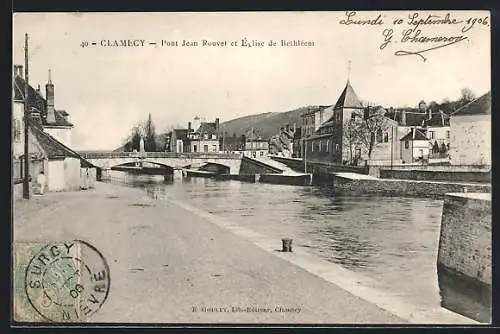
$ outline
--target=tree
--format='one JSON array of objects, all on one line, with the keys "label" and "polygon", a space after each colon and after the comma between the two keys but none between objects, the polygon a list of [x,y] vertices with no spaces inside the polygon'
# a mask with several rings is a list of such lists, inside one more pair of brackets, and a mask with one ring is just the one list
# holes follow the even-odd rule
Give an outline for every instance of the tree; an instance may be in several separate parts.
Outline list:
[{"label": "tree", "polygon": [[381,137],[382,133],[387,130],[389,126],[387,118],[383,114],[383,108],[376,108],[368,106],[364,110],[363,116],[356,117],[351,124],[352,137],[355,138],[355,143],[364,148],[368,156],[368,160],[371,160],[371,155],[375,146],[382,142],[382,140],[377,140],[377,137]]},{"label": "tree", "polygon": [[476,98],[475,94],[473,93],[471,89],[467,88],[463,88],[461,91],[461,98],[460,96],[459,102],[463,105],[464,105],[472,101]]},{"label": "tree", "polygon": [[156,140],[155,127],[153,123],[151,113],[149,113],[148,118],[145,122],[143,126],[144,143],[145,151],[148,152],[156,152]]},{"label": "tree", "polygon": [[133,127],[132,132],[130,139],[130,147],[131,151],[135,150],[139,151],[140,141],[140,136],[141,130],[139,125],[137,125]]},{"label": "tree", "polygon": [[357,139],[357,133],[356,129],[359,125],[360,124],[356,124],[358,120],[350,118],[347,122],[344,123],[343,128],[343,147],[348,147],[349,149],[349,158],[348,162],[351,163],[353,162],[353,151],[355,147],[356,147],[358,142]]}]

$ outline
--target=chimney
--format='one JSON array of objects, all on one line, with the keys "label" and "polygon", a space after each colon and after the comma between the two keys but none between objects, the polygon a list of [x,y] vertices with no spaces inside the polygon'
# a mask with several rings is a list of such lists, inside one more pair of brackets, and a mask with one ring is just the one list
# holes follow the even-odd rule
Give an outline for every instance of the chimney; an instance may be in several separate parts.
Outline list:
[{"label": "chimney", "polygon": [[407,111],[403,110],[401,112],[401,125],[406,126],[406,112]]},{"label": "chimney", "polygon": [[41,91],[40,84],[38,84],[37,89],[37,93],[40,94],[41,94]]},{"label": "chimney", "polygon": [[50,123],[55,123],[55,118],[54,97],[54,85],[52,84],[51,77],[51,71],[49,68],[48,73],[48,82],[46,85],[46,90],[47,112],[47,117],[46,119],[47,123],[52,124]]},{"label": "chimney", "polygon": [[23,78],[23,66],[21,65],[14,65],[14,78],[15,76],[19,76],[19,77]]},{"label": "chimney", "polygon": [[219,118],[216,118],[215,121],[216,132],[219,132]]},{"label": "chimney", "polygon": [[191,122],[188,122],[188,132],[190,132],[191,128]]}]

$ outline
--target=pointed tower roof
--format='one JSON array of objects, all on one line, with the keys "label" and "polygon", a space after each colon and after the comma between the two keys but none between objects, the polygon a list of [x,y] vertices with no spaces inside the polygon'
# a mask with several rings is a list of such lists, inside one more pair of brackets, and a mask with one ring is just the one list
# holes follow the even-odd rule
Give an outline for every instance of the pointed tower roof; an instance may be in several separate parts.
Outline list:
[{"label": "pointed tower roof", "polygon": [[334,109],[343,108],[363,108],[362,104],[351,85],[349,79],[344,89],[336,103],[334,107]]}]

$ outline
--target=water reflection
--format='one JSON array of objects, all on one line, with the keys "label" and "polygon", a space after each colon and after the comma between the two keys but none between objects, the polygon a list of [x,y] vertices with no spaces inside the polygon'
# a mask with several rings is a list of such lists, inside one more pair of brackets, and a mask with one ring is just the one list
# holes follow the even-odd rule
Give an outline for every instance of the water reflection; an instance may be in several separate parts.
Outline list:
[{"label": "water reflection", "polygon": [[278,240],[284,236],[292,236],[298,246],[307,247],[310,252],[323,259],[340,265],[350,270],[361,272],[376,282],[376,288],[393,291],[417,302],[436,308],[441,304],[437,282],[436,262],[442,201],[429,199],[371,196],[335,196],[329,187],[308,187],[223,181],[203,178],[193,178],[168,182],[152,177],[125,176],[116,174],[117,179],[136,187],[159,187],[171,196],[221,217],[226,218],[264,235],[274,237]]}]

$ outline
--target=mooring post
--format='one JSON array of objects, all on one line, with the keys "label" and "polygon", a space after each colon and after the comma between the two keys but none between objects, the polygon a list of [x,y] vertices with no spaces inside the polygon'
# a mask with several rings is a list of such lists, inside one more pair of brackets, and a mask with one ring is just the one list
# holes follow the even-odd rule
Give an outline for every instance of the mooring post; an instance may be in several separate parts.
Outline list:
[{"label": "mooring post", "polygon": [[282,252],[292,252],[292,243],[293,239],[289,238],[283,238],[282,241]]}]

